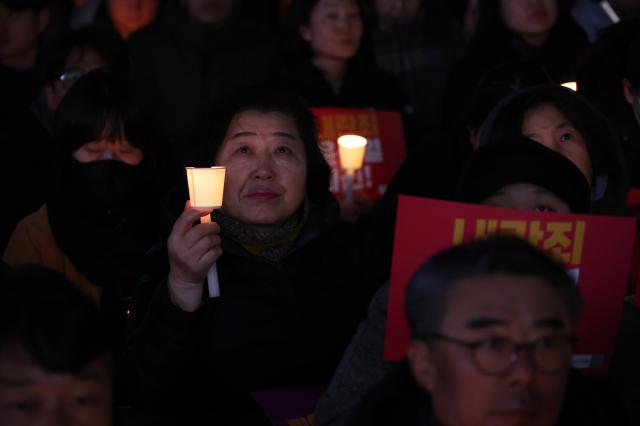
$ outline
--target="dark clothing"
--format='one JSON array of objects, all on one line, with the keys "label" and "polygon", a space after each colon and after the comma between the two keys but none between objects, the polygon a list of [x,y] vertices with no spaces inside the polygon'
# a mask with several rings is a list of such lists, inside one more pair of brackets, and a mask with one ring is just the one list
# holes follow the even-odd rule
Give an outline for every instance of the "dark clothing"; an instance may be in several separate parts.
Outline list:
[{"label": "dark clothing", "polygon": [[[379,425],[418,426],[436,426],[440,425],[434,415],[429,396],[417,386],[411,375],[408,362],[404,361],[375,387],[371,391],[355,410],[349,426],[375,426]],[[609,406],[607,410],[598,395],[600,384],[589,379],[583,378],[578,372],[572,371],[570,375],[567,392],[560,415],[556,425],[561,426],[586,425],[590,426],[603,425],[627,425],[625,416],[609,409],[618,408]]]},{"label": "dark clothing", "polygon": [[427,10],[413,22],[396,22],[378,18],[371,35],[373,53],[378,67],[394,76],[401,85],[409,102],[418,133],[437,131],[441,127],[442,100],[449,75],[453,67],[461,58],[466,48],[467,40],[462,28],[447,14],[434,10]]},{"label": "dark clothing", "polygon": [[415,150],[404,162],[394,176],[383,196],[374,209],[363,248],[365,257],[371,260],[366,272],[367,276],[366,281],[379,288],[390,277],[391,263],[398,201],[400,194],[450,200],[454,198],[461,169],[471,153],[471,147],[464,128],[460,134],[452,132],[436,134],[423,143],[419,143]]},{"label": "dark clothing", "polygon": [[51,159],[55,151],[54,144],[46,130],[42,127],[36,117],[24,106],[19,106],[19,102],[5,96],[5,92],[0,89],[0,146],[0,185],[5,202],[3,206],[3,220],[0,229],[0,251],[4,252],[4,248],[11,234],[19,221],[24,217],[37,210],[46,200],[51,179],[52,167]]},{"label": "dark clothing", "polygon": [[165,18],[137,32],[129,39],[134,87],[159,126],[171,138],[175,153],[181,158],[191,150],[190,141],[197,137],[198,127],[210,105],[216,105],[242,88],[257,86],[267,81],[271,73],[270,67],[275,66],[275,41],[269,30],[258,22],[236,20],[233,16],[222,28],[209,27],[192,22],[177,1],[168,3],[168,8]]},{"label": "dark clothing", "polygon": [[5,99],[12,99],[21,107],[29,107],[36,98],[43,82],[41,70],[37,67],[24,70],[19,70],[8,67],[0,63],[0,92]]},{"label": "dark clothing", "polygon": [[[198,408],[213,414],[220,424],[251,424],[260,414],[247,402],[246,391],[327,383],[359,320],[363,317],[368,297],[358,286],[357,266],[353,255],[346,250],[350,237],[343,229],[336,228],[337,208],[334,203],[327,207],[311,206],[308,219],[292,249],[282,261],[275,263],[251,254],[222,232],[222,244],[224,253],[217,263],[221,296],[214,299],[206,299],[195,313],[184,312],[172,303],[169,297],[166,279],[160,278],[155,296],[144,322],[133,338],[124,359],[122,372],[129,398],[135,406],[149,411],[190,412]],[[225,395],[216,400],[210,397],[211,393]]]},{"label": "dark clothing", "polygon": [[294,61],[284,68],[279,81],[280,86],[301,96],[313,107],[337,107],[370,108],[403,111],[405,107],[405,103],[401,88],[390,74],[384,72],[372,65],[370,66],[359,60],[352,60],[348,64],[337,91],[331,84],[320,69],[308,61]]}]

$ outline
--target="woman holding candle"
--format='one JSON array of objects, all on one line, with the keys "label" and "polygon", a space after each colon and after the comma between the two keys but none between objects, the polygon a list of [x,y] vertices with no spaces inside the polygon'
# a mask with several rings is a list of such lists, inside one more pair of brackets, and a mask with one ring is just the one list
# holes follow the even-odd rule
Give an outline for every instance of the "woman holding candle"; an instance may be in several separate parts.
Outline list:
[{"label": "woman holding candle", "polygon": [[[158,280],[158,287],[148,315],[132,342],[125,359],[123,375],[133,404],[146,410],[182,413],[203,410],[223,424],[253,424],[260,416],[247,395],[247,391],[326,383],[367,302],[367,293],[357,286],[357,262],[349,250],[350,235],[338,226],[339,206],[329,191],[329,169],[317,145],[313,116],[297,98],[271,93],[260,93],[236,100],[229,105],[209,139],[211,143],[203,165],[226,166],[226,174],[222,209],[213,211],[213,223],[193,223],[211,210],[194,210],[188,204],[174,226],[168,241],[169,272]],[[205,278],[213,263],[217,264],[221,297],[207,298]]]}]

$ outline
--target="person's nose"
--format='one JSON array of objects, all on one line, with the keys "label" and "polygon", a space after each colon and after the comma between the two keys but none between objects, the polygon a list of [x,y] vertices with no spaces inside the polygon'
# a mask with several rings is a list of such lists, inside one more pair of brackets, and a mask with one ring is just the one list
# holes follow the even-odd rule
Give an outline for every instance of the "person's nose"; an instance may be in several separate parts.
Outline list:
[{"label": "person's nose", "polygon": [[51,406],[50,406],[46,413],[43,413],[43,423],[37,423],[38,425],[47,426],[72,426],[71,417],[68,411],[67,407],[61,402],[59,402]]},{"label": "person's nose", "polygon": [[274,170],[273,160],[272,156],[268,153],[264,153],[256,155],[255,160],[255,167],[253,173],[253,178],[259,180],[268,180],[272,179],[275,175]]},{"label": "person's nose", "polygon": [[535,369],[534,361],[531,352],[527,350],[520,350],[512,355],[514,359],[512,368],[509,372],[509,385],[513,387],[521,387],[530,384],[533,380]]}]

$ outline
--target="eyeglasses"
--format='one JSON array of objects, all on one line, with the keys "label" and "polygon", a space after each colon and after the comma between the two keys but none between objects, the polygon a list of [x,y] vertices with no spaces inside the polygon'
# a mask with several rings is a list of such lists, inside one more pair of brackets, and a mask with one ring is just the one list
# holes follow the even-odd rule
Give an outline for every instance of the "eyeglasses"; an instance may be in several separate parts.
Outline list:
[{"label": "eyeglasses", "polygon": [[576,341],[575,337],[566,335],[558,335],[546,336],[527,343],[516,343],[509,339],[494,337],[471,342],[463,341],[437,333],[430,333],[425,336],[425,341],[438,340],[462,346],[471,350],[473,360],[478,369],[482,372],[489,375],[498,375],[508,372],[519,359],[522,351],[528,352],[535,368],[539,371],[546,373],[556,373],[568,367],[571,359]]},{"label": "eyeglasses", "polygon": [[84,70],[78,69],[70,69],[61,74],[58,79],[62,84],[65,89],[69,88],[79,79],[86,73]]}]

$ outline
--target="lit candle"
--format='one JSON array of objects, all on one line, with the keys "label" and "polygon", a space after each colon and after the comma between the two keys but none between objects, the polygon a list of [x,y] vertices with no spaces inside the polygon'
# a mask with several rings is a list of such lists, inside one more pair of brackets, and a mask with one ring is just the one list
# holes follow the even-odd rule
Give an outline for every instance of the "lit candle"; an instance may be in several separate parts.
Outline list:
[{"label": "lit candle", "polygon": [[578,90],[578,87],[577,82],[573,81],[569,81],[571,82],[566,82],[561,84],[561,86],[571,89],[571,90],[576,91]]},{"label": "lit candle", "polygon": [[358,135],[349,134],[338,137],[339,156],[341,167],[345,170],[347,174],[345,178],[345,202],[347,206],[351,206],[353,199],[353,179],[357,170],[363,167],[366,148],[367,143],[367,139]]},{"label": "lit candle", "polygon": [[[186,167],[186,172],[189,190],[190,203],[192,208],[197,209],[215,209],[222,207],[224,188],[224,183],[226,167],[212,167],[204,168]],[[216,264],[214,264],[209,271],[207,275],[209,294],[210,297],[220,297],[220,292]],[[210,214],[201,217],[201,223],[207,223],[211,222]]]}]

